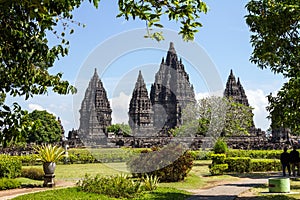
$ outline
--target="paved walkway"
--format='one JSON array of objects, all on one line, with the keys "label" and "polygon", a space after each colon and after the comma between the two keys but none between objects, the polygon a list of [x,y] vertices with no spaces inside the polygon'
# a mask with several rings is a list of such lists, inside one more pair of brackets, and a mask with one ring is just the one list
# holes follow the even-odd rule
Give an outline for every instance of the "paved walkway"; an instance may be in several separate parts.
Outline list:
[{"label": "paved walkway", "polygon": [[251,178],[243,178],[241,180],[227,184],[217,186],[207,189],[202,189],[190,191],[195,194],[191,197],[186,200],[234,200],[239,195],[244,192],[252,188],[252,187],[268,183],[268,178],[258,178],[253,179]]},{"label": "paved walkway", "polygon": [[42,188],[44,187],[36,188],[21,188],[8,190],[0,191],[0,200],[7,200],[12,199],[18,196],[26,194],[32,193],[49,190],[54,189],[70,187],[75,186],[75,183],[73,182],[69,182],[57,181],[56,183],[56,187],[54,188]]}]

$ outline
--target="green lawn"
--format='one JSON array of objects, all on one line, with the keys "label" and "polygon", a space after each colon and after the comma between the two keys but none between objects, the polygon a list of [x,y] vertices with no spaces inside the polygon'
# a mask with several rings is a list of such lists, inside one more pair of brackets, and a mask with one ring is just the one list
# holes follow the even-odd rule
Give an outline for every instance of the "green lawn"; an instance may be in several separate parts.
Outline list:
[{"label": "green lawn", "polygon": [[[210,186],[222,181],[233,181],[246,176],[250,177],[254,176],[266,176],[269,174],[250,174],[238,175],[234,174],[230,175],[214,176],[210,175],[208,166],[212,161],[195,161],[194,166],[188,176],[183,182],[175,183],[160,183],[158,189],[150,193],[147,193],[137,199],[185,199],[190,194],[184,190],[197,189]],[[82,178],[87,174],[93,176],[97,174],[108,175],[114,175],[122,173],[126,173],[126,167],[125,163],[116,163],[102,164],[96,163],[98,164],[82,164],[62,165],[58,165],[55,173],[56,175],[56,180],[72,181],[76,181]],[[16,198],[17,200],[24,199],[53,199],[57,200],[64,199],[62,200],[75,199],[113,199],[101,195],[84,193],[79,191],[75,188],[69,188],[67,189],[62,189],[37,193],[23,196]],[[256,196],[256,197],[247,198],[247,200],[261,200],[265,199],[280,200],[280,199],[289,200],[300,199],[300,194],[268,195],[268,186],[263,186],[263,187],[251,189]],[[300,180],[291,180],[291,191],[300,193]],[[33,166],[37,168],[42,166]],[[123,169],[120,171],[115,169]],[[245,198],[241,198],[241,200],[245,200]],[[25,167],[31,167],[30,165]]]}]

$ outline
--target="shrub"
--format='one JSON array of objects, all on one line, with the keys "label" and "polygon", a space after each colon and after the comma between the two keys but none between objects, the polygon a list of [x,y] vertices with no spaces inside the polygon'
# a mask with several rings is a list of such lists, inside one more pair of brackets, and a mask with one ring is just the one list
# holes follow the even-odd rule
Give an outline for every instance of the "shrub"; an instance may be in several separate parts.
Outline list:
[{"label": "shrub", "polygon": [[37,165],[41,165],[42,162],[39,160],[38,159],[38,155],[36,154],[30,154],[30,155],[14,156],[15,157],[19,159],[22,163],[22,166],[28,166]]},{"label": "shrub", "polygon": [[152,151],[146,150],[142,153],[136,157],[132,157],[127,163],[129,169],[132,173],[133,177],[139,177],[139,178],[143,177],[147,174],[150,175],[157,176],[161,182],[177,182],[183,180],[191,169],[193,165],[193,157],[189,151],[185,151],[181,145],[176,144],[172,144],[162,149],[155,148],[157,149],[152,149]]},{"label": "shrub", "polygon": [[150,175],[150,177],[147,173],[146,176],[142,178],[143,184],[142,186],[144,190],[149,191],[155,190],[158,187],[159,179],[157,176]]},{"label": "shrub", "polygon": [[15,178],[21,175],[21,169],[22,165],[21,161],[17,158],[12,156],[5,155],[1,155],[0,158],[0,178],[4,177],[9,178]]},{"label": "shrub", "polygon": [[217,154],[226,153],[228,151],[228,147],[226,142],[225,142],[223,138],[218,138],[213,148],[214,153]]},{"label": "shrub", "polygon": [[212,175],[223,175],[224,173],[228,168],[228,164],[214,164],[216,165],[211,165],[209,166],[210,170],[209,170]]},{"label": "shrub", "polygon": [[259,172],[276,171],[280,171],[281,169],[281,165],[280,160],[272,159],[252,159],[250,163],[250,167],[252,172]]},{"label": "shrub", "polygon": [[190,151],[195,161],[196,160],[208,160],[212,157],[209,156],[215,152],[210,151],[200,150],[192,150],[194,151]]},{"label": "shrub", "polygon": [[35,180],[43,180],[44,178],[44,173],[42,169],[38,168],[22,168],[21,175],[23,177]]},{"label": "shrub", "polygon": [[219,164],[223,164],[225,163],[226,155],[227,154],[211,154],[212,164],[212,165]]},{"label": "shrub", "polygon": [[228,164],[228,172],[236,172],[240,173],[249,172],[250,170],[250,163],[251,159],[248,157],[230,157],[232,158],[227,158],[225,159],[225,163]]},{"label": "shrub", "polygon": [[126,176],[127,175],[121,175],[106,177],[102,177],[98,175],[96,177],[92,178],[86,175],[84,179],[77,184],[82,191],[100,194],[103,194],[111,197],[118,198],[130,198],[134,197],[141,192],[141,182],[138,180],[134,181]]},{"label": "shrub", "polygon": [[4,190],[11,189],[19,188],[21,187],[21,183],[18,181],[14,179],[2,178],[0,180],[0,190]]},{"label": "shrub", "polygon": [[227,157],[249,157],[253,159],[279,159],[282,152],[282,150],[234,150],[230,149],[226,154],[227,154]]}]

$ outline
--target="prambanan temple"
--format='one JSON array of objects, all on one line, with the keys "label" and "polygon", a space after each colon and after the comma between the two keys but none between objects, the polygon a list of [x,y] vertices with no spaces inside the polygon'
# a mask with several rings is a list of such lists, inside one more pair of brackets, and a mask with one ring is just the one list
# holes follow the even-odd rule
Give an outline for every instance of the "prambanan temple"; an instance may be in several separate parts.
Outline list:
[{"label": "prambanan temple", "polygon": [[[171,43],[165,59],[163,57],[158,71],[155,75],[155,80],[151,87],[149,95],[141,70],[139,71],[133,92],[130,101],[128,114],[129,118],[129,122],[134,138],[156,138],[155,141],[160,140],[164,137],[168,137],[168,130],[183,124],[181,116],[182,110],[189,104],[196,103],[195,95],[193,86],[189,80],[189,76],[186,71],[181,59],[178,58],[173,43]],[[107,134],[106,128],[111,125],[111,116],[112,110],[104,87],[95,69],[94,74],[91,79],[86,90],[84,98],[81,105],[80,114],[80,125],[78,134],[84,144],[95,145],[107,144]],[[248,100],[239,78],[236,80],[231,69],[231,71],[227,81],[224,93],[224,97],[230,97],[237,102],[249,106]],[[260,130],[253,127],[252,134],[256,135],[261,134]]]}]

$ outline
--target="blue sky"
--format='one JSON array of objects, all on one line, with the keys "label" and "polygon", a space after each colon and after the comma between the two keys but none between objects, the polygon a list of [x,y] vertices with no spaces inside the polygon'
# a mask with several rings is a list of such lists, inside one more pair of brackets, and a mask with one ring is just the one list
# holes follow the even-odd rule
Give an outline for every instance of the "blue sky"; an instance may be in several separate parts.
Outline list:
[{"label": "blue sky", "polygon": [[[128,101],[136,80],[138,70],[142,70],[146,82],[148,86],[154,81],[154,74],[157,70],[162,58],[166,56],[166,51],[169,47],[169,43],[173,40],[178,56],[182,58],[187,71],[190,75],[191,82],[195,87],[195,91],[199,97],[212,92],[213,84],[226,83],[231,68],[236,76],[239,77],[248,97],[250,105],[254,108],[254,121],[256,126],[266,130],[270,123],[266,118],[267,114],[265,110],[267,103],[266,97],[270,92],[274,93],[281,87],[283,80],[280,75],[275,75],[267,69],[262,70],[251,64],[249,60],[252,50],[250,39],[250,33],[244,18],[247,13],[245,7],[246,1],[231,0],[227,1],[216,1],[210,0],[206,1],[210,9],[208,13],[201,18],[203,26],[196,35],[195,42],[185,43],[175,34],[179,29],[178,24],[162,19],[165,26],[165,41],[159,43],[142,37],[146,33],[144,21],[128,21],[115,17],[118,13],[117,2],[109,0],[102,0],[97,11],[90,3],[85,3],[74,12],[74,19],[79,22],[85,24],[85,28],[74,25],[75,33],[69,36],[70,44],[69,55],[56,61],[55,65],[49,72],[63,72],[63,78],[78,86],[78,94],[62,96],[50,92],[45,96],[37,96],[25,102],[20,98],[15,99],[25,108],[31,111],[35,109],[46,110],[60,117],[66,132],[73,128],[78,129],[79,110],[83,95],[88,82],[96,67],[106,89],[113,108],[113,122],[127,122]],[[50,43],[56,42],[53,38],[49,37]]]}]

